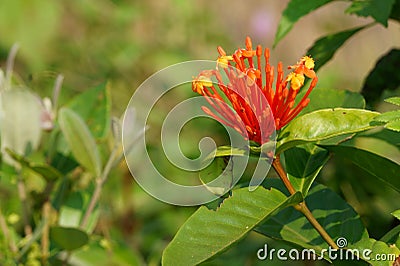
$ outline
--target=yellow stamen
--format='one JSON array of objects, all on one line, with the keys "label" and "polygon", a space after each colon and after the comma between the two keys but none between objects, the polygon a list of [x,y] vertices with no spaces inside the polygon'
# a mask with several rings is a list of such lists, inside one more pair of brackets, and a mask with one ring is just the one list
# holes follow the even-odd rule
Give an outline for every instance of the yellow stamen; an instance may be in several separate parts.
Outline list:
[{"label": "yellow stamen", "polygon": [[315,64],[314,65],[314,61],[313,58],[312,58],[308,56],[304,56],[301,60],[301,62],[303,62],[306,68],[311,69],[313,69]]},{"label": "yellow stamen", "polygon": [[197,79],[193,80],[193,90],[199,93],[202,91],[202,87],[210,87],[212,86],[212,82],[210,78],[202,75],[200,75]]},{"label": "yellow stamen", "polygon": [[286,81],[288,82],[290,81],[291,88],[294,90],[299,90],[304,84],[304,82],[305,78],[303,74],[299,74],[292,72],[287,76],[287,77]]},{"label": "yellow stamen", "polygon": [[219,58],[218,56],[217,63],[217,68],[219,67],[223,68],[227,68],[229,64],[230,63],[228,62],[233,60],[233,57],[231,56],[220,56]]}]

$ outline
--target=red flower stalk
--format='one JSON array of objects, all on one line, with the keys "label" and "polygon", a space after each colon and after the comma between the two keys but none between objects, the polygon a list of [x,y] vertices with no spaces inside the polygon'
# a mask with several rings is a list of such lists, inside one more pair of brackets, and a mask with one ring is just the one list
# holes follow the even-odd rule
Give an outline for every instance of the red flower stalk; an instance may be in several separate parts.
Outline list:
[{"label": "red flower stalk", "polygon": [[[217,60],[217,68],[213,70],[204,70],[192,81],[192,89],[206,98],[218,115],[205,106],[202,107],[203,111],[222,123],[233,128],[246,138],[261,144],[269,141],[272,133],[288,124],[309,103],[308,97],[318,80],[314,70],[314,62],[311,57],[305,56],[295,65],[287,67],[293,71],[284,78],[282,62],[278,62],[275,90],[273,89],[274,75],[274,67],[269,65],[269,51],[266,47],[264,52],[265,66],[262,70],[261,58],[263,54],[261,44],[253,51],[251,39],[246,37],[246,49],[239,49],[231,56],[227,55],[222,48],[218,47],[219,56]],[[309,88],[301,100],[295,106],[295,99],[300,89],[304,84],[305,76],[312,79]],[[224,71],[230,82],[225,84],[219,69]],[[219,92],[213,84],[212,78],[216,78]],[[231,106],[225,104],[225,98],[229,101]],[[220,90],[226,98],[221,97]]]}]

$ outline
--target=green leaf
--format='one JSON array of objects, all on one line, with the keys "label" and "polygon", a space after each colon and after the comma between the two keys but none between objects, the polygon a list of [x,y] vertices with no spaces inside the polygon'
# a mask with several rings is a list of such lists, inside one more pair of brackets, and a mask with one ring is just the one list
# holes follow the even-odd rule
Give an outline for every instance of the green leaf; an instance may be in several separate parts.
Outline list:
[{"label": "green leaf", "polygon": [[317,40],[313,45],[307,52],[306,54],[310,55],[314,58],[315,62],[315,70],[317,70],[330,60],[338,49],[351,37],[356,33],[361,30],[367,26],[360,27],[344,31],[329,35],[328,35]]},{"label": "green leaf", "polygon": [[374,120],[381,122],[389,122],[391,121],[400,119],[400,110],[394,110],[396,111],[391,111],[383,113],[380,115],[374,118]]},{"label": "green leaf", "polygon": [[111,101],[110,88],[108,84],[102,84],[92,88],[82,93],[75,97],[72,101],[67,104],[67,107],[71,109],[77,113],[85,122],[90,130],[92,134],[96,139],[100,138],[105,138],[108,134],[110,130],[111,126]]},{"label": "green leaf", "polygon": [[276,151],[277,154],[290,148],[293,147],[310,142],[316,142],[342,135],[359,132],[375,127],[369,123],[380,113],[360,109],[336,108],[334,109],[328,109],[318,110],[298,117],[292,121],[279,133]]},{"label": "green leaf", "polygon": [[59,113],[59,121],[61,129],[69,146],[74,156],[79,163],[95,175],[99,176],[101,172],[102,166],[100,155],[95,141],[88,128],[82,119],[73,111],[67,108],[62,108]]},{"label": "green leaf", "polygon": [[81,219],[83,215],[84,209],[84,199],[82,193],[76,192],[72,192],[68,197],[65,203],[61,206],[59,214],[59,225],[65,227],[79,227]]},{"label": "green leaf", "polygon": [[390,246],[383,242],[374,240],[371,248],[372,252],[371,254],[371,258],[382,258],[382,255],[387,255],[391,256],[391,259],[387,256],[386,256],[387,260],[379,260],[371,261],[370,263],[374,266],[391,266],[395,265],[394,260],[399,256],[400,252],[397,246],[393,245]]},{"label": "green leaf", "polygon": [[88,243],[89,238],[87,234],[84,232],[76,228],[72,228],[55,226],[50,228],[50,237],[52,241],[53,242],[59,247],[64,250],[68,250],[69,251],[77,249],[83,246]]},{"label": "green leaf", "polygon": [[394,110],[396,111],[392,111],[386,112],[374,118],[375,121],[385,123],[384,127],[388,129],[393,131],[400,132],[400,110]]},{"label": "green leaf", "polygon": [[360,136],[364,136],[374,138],[385,141],[386,142],[395,146],[399,149],[400,149],[400,134],[397,133],[390,130],[384,129],[381,130],[376,132],[377,131],[361,133]]},{"label": "green leaf", "polygon": [[374,119],[375,121],[380,122],[387,123],[383,126],[386,128],[395,131],[400,132],[400,110],[394,110],[396,111],[392,111],[386,112],[378,116]]},{"label": "green leaf", "polygon": [[386,124],[385,127],[385,128],[398,132],[400,132],[400,120],[394,120],[396,121],[392,121]]},{"label": "green leaf", "polygon": [[207,160],[213,159],[215,157],[236,156],[248,156],[259,157],[263,158],[264,157],[268,157],[268,153],[269,151],[273,151],[275,148],[276,143],[274,141],[270,141],[270,142],[265,143],[261,146],[253,146],[241,147],[221,146],[217,147],[217,149],[213,152],[208,155],[206,159]]},{"label": "green leaf", "polygon": [[334,0],[319,0],[309,1],[295,0],[291,0],[288,4],[285,10],[283,11],[281,21],[280,19],[273,46],[275,47],[278,43],[292,28],[295,23],[302,17],[306,15],[312,11]]},{"label": "green leaf", "polygon": [[[59,225],[65,227],[79,227],[82,219],[88,207],[91,197],[93,193],[93,188],[89,186],[88,189],[74,192],[70,193],[66,199],[64,199],[63,203],[59,211]],[[96,226],[99,214],[99,210],[98,206],[95,206],[94,210],[89,218],[88,222],[85,228],[81,228],[88,233],[92,232]]]},{"label": "green leaf", "polygon": [[388,20],[392,10],[395,0],[354,0],[351,5],[346,11],[346,13],[355,14],[359,16],[366,17],[370,16],[374,18],[378,22],[382,24],[383,26],[388,27]]},{"label": "green leaf", "polygon": [[43,163],[40,163],[32,162],[25,157],[17,154],[9,149],[6,149],[7,153],[11,156],[10,157],[19,162],[22,166],[26,167],[40,175],[48,181],[53,181],[63,176],[58,170],[51,166]]},{"label": "green leaf", "polygon": [[365,255],[370,258],[364,258],[370,265],[377,266],[392,266],[394,260],[400,253],[399,249],[394,245],[389,246],[389,245],[381,241],[376,240],[371,238],[366,238],[351,246],[348,248],[356,248],[359,250],[364,250],[368,249],[370,251]]},{"label": "green leaf", "polygon": [[221,196],[225,194],[225,193],[229,191],[233,183],[233,165],[232,161],[229,161],[229,158],[220,157],[216,157],[214,161],[204,169],[199,172],[199,176],[201,181],[206,187],[210,191],[216,195]]},{"label": "green leaf", "polygon": [[[398,225],[385,234],[380,240],[381,241],[387,243],[393,244],[394,243],[398,240],[399,240],[400,236],[400,225]],[[399,218],[395,216],[397,218],[400,220],[400,218]],[[392,214],[393,216],[393,213]]]},{"label": "green leaf", "polygon": [[[346,108],[354,108],[365,109],[365,101],[363,97],[360,93],[348,91],[348,90],[329,89],[323,88],[318,88],[312,92],[309,96],[310,101],[308,105],[300,112],[299,116],[316,110],[341,107]],[[328,145],[331,144],[336,144],[353,137],[354,133],[342,135],[320,142]],[[299,93],[298,102],[303,97],[306,92],[307,91],[303,90]]]},{"label": "green leaf", "polygon": [[288,206],[298,203],[302,200],[301,194],[297,193],[288,198],[279,191],[274,189],[268,190],[259,186],[256,190],[250,192],[247,188],[238,189],[233,191],[233,195],[225,200],[216,211],[209,210],[204,206],[200,207],[185,223],[179,230],[174,238],[164,251],[162,259],[162,264],[166,266],[173,265],[196,265],[214,256],[223,251],[241,239],[256,226],[276,211]]},{"label": "green leaf", "polygon": [[343,158],[349,159],[356,165],[368,172],[377,178],[390,186],[396,190],[400,192],[400,181],[399,177],[400,169],[400,165],[386,158],[370,152],[350,146],[323,146],[323,147],[336,154]]},{"label": "green leaf", "polygon": [[[363,97],[360,93],[344,90],[321,88],[319,88],[314,90],[309,96],[310,101],[308,105],[301,111],[300,115],[311,112],[317,110],[323,109],[340,107],[345,108],[354,108],[365,109],[365,101]],[[306,92],[305,90],[302,90],[297,97],[299,102]]]},{"label": "green leaf", "polygon": [[383,101],[399,106],[400,106],[400,97],[390,97],[392,98],[388,98]]},{"label": "green leaf", "polygon": [[392,49],[392,50],[380,58],[373,69],[368,75],[364,82],[362,93],[367,101],[369,103],[373,104],[381,100],[381,96],[385,90],[389,90],[393,91],[399,88],[400,80],[400,72],[398,71],[400,59],[400,49]]},{"label": "green leaf", "polygon": [[59,171],[64,174],[67,174],[74,169],[80,165],[73,156],[67,142],[60,129],[57,123],[55,128],[50,134],[50,138],[49,142],[50,144],[47,149],[48,155],[50,159],[50,164]]},{"label": "green leaf", "polygon": [[[339,237],[345,237],[349,245],[359,242],[360,240],[368,238],[368,234],[358,214],[341,198],[335,193],[323,185],[318,184],[312,187],[308,195],[305,200],[309,208],[312,212],[314,216],[332,238],[335,242]],[[272,238],[287,241],[303,248],[312,248],[319,254],[324,249],[328,248],[328,245],[302,214],[293,208],[286,208],[273,216],[265,222],[260,225],[256,228],[257,232]]]},{"label": "green leaf", "polygon": [[228,146],[218,146],[216,150],[209,155],[207,156],[206,160],[209,159],[216,157],[235,156],[247,156],[249,153],[249,148],[243,147],[244,148],[239,148]]},{"label": "green leaf", "polygon": [[400,209],[398,210],[397,210],[391,213],[393,216],[399,220],[400,220]]},{"label": "green leaf", "polygon": [[307,193],[318,174],[322,168],[329,158],[329,153],[328,151],[317,146],[312,144],[306,144],[286,150],[284,154],[285,160],[286,169],[289,179],[294,187],[296,191],[302,192],[304,198],[307,194]]}]

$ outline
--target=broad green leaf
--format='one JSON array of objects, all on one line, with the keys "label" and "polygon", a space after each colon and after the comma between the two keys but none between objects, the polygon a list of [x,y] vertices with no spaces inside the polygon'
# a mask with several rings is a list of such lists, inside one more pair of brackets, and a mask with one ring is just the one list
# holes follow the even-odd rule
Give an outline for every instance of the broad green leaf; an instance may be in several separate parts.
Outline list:
[{"label": "broad green leaf", "polygon": [[[370,238],[366,238],[351,246],[348,248],[355,248],[359,250],[364,250],[368,249],[369,252],[364,253],[360,253],[361,257],[364,261],[367,261],[370,265],[375,266],[390,266],[394,265],[393,262],[396,257],[399,256],[400,252],[396,246],[392,245],[390,246],[382,241],[378,241],[374,239]],[[366,257],[362,256],[365,255]]]},{"label": "broad green leaf", "polygon": [[390,130],[400,132],[400,110],[394,110],[396,111],[391,111],[383,113],[374,119],[375,121],[385,123],[384,127]]},{"label": "broad green leaf", "polygon": [[388,20],[392,10],[395,0],[354,0],[351,5],[346,11],[346,13],[355,14],[359,16],[366,17],[370,16],[374,18],[378,22],[382,24],[383,26],[388,27]]},{"label": "broad green leaf", "polygon": [[352,29],[329,35],[328,35],[317,40],[313,45],[307,52],[306,54],[311,55],[315,60],[315,70],[317,70],[330,60],[338,49],[352,36],[359,31],[365,28],[366,26],[356,28]]},{"label": "broad green leaf", "polygon": [[390,97],[392,98],[388,98],[383,101],[399,106],[400,106],[400,97]]},{"label": "broad green leaf", "polygon": [[400,118],[400,110],[394,110],[396,111],[391,111],[383,113],[375,118],[374,120],[381,122],[385,122],[386,123],[395,120],[399,120]]},{"label": "broad green leaf", "polygon": [[52,241],[52,243],[54,242],[58,247],[64,250],[68,250],[69,251],[77,249],[83,246],[88,243],[89,238],[87,234],[84,232],[76,228],[62,227],[59,226],[55,226],[50,228],[50,237]]},{"label": "broad green leaf", "polygon": [[58,170],[51,166],[47,164],[43,163],[38,163],[29,161],[26,157],[19,155],[12,151],[8,149],[7,148],[7,153],[15,160],[19,162],[22,166],[26,167],[40,175],[48,181],[52,181],[62,177],[62,175]]},{"label": "broad green leaf", "polygon": [[68,173],[80,165],[76,160],[71,153],[70,149],[67,142],[60,129],[57,123],[55,128],[50,134],[50,138],[49,142],[50,144],[47,149],[49,158],[51,157],[50,164],[59,171],[64,174]]},{"label": "broad green leaf", "polygon": [[265,143],[261,146],[253,146],[241,147],[221,146],[217,147],[216,150],[209,154],[206,158],[206,160],[210,160],[214,158],[215,157],[238,156],[250,156],[259,157],[261,158],[268,157],[268,152],[273,151],[274,151],[276,143],[274,141],[270,141],[270,142]]},{"label": "broad green leaf", "polygon": [[[204,161],[202,165],[208,165],[207,168],[200,171],[200,179],[212,193],[221,196],[230,190],[238,181],[241,178],[248,163],[249,157],[257,158],[259,161],[254,169],[253,175],[250,181],[249,185],[252,189],[259,186],[267,174],[272,162],[275,150],[276,142],[274,141],[270,141],[260,146],[252,145],[238,148],[227,146],[221,146],[209,154]],[[225,157],[224,159],[220,159],[221,157]]]},{"label": "broad green leaf", "polygon": [[30,163],[28,166],[30,169],[40,175],[48,181],[51,181],[56,180],[62,177],[62,174],[56,169],[51,166],[46,164],[42,164]]},{"label": "broad green leaf", "polygon": [[[300,112],[299,116],[316,110],[341,107],[346,108],[354,108],[365,109],[365,101],[363,97],[360,93],[348,91],[348,90],[329,89],[323,88],[318,88],[312,92],[309,96],[310,101],[308,105]],[[337,144],[354,136],[354,132],[350,134],[347,134],[328,139],[321,142],[328,145],[331,144]],[[306,92],[307,91],[303,90],[299,93],[298,102],[303,97]]]},{"label": "broad green leaf", "polygon": [[289,179],[296,190],[302,192],[303,196],[306,197],[307,193],[318,174],[322,168],[329,158],[329,153],[328,151],[317,146],[312,144],[306,144],[286,150],[284,154],[286,169]]},{"label": "broad green leaf", "polygon": [[[340,107],[345,108],[354,108],[365,109],[365,101],[362,95],[356,92],[352,92],[347,90],[343,90],[322,88],[318,88],[313,90],[309,97],[310,101],[308,105],[301,111],[300,115],[313,111],[323,109]],[[297,97],[299,100],[303,97],[306,92],[305,90],[302,90]]]},{"label": "broad green leaf", "polygon": [[67,108],[62,108],[59,113],[59,121],[61,129],[69,146],[74,156],[79,163],[95,175],[99,176],[101,172],[102,166],[100,155],[95,141],[88,128],[82,119],[73,111]]},{"label": "broad green leaf", "polygon": [[338,108],[328,109],[318,110],[298,117],[292,121],[279,133],[278,137],[276,153],[278,154],[281,152],[293,147],[310,142],[316,142],[342,135],[364,131],[375,127],[369,124],[379,113],[360,109]]},{"label": "broad green leaf", "polygon": [[397,210],[391,213],[393,216],[399,220],[400,220],[400,209],[398,210]]},{"label": "broad green leaf", "polygon": [[102,84],[92,88],[82,93],[75,97],[72,101],[67,104],[67,107],[71,109],[77,113],[85,122],[90,130],[92,134],[95,138],[105,138],[108,134],[111,127],[111,101],[110,88],[108,84]]},{"label": "broad green leaf", "polygon": [[61,206],[59,214],[59,225],[65,227],[79,227],[81,219],[83,215],[84,207],[84,199],[82,193],[76,192],[74,192],[70,194],[65,203]]},{"label": "broad green leaf", "polygon": [[302,17],[306,15],[312,11],[332,1],[333,0],[319,0],[309,1],[295,0],[291,0],[288,4],[285,10],[283,11],[281,21],[280,19],[273,46],[275,47],[278,43],[292,28],[295,23]]},{"label": "broad green leaf", "polygon": [[400,81],[400,72],[396,69],[398,69],[398,63],[400,60],[400,49],[392,49],[391,51],[381,57],[375,65],[373,69],[368,75],[364,82],[362,93],[368,103],[373,104],[381,100],[381,96],[385,90],[395,90],[399,87]]},{"label": "broad green leaf", "polygon": [[[386,158],[400,164],[399,155],[400,157],[400,149],[394,145],[396,141],[396,139],[393,139],[393,142],[386,141],[383,139],[378,138],[365,134],[358,134],[355,138],[347,142],[342,143],[340,144],[344,146],[348,146],[357,147],[358,149],[365,150]],[[393,135],[398,134],[398,133],[384,129],[386,131],[393,132]],[[318,145],[333,145],[329,144],[321,143]],[[354,171],[359,172],[359,169]],[[399,135],[397,139],[399,140]],[[374,130],[370,130],[373,132]],[[377,128],[380,129],[382,128]]]},{"label": "broad green leaf", "polygon": [[263,187],[259,187],[255,190],[250,192],[247,188],[238,189],[233,191],[233,195],[225,200],[216,211],[210,210],[203,206],[198,209],[185,223],[180,229],[164,251],[162,259],[162,264],[166,266],[173,265],[196,265],[214,256],[223,251],[241,239],[256,226],[267,218],[276,211],[288,206],[298,203],[302,200],[301,194],[297,193],[289,198],[276,189],[267,190]]},{"label": "broad green leaf", "polygon": [[[340,237],[346,238],[348,245],[356,243],[363,239],[368,239],[368,234],[358,214],[341,198],[335,193],[323,185],[318,184],[311,188],[308,195],[305,200],[309,208],[312,212],[314,216],[332,238],[335,242]],[[328,245],[302,214],[293,208],[287,208],[269,218],[268,220],[256,227],[256,231],[271,238],[283,240],[287,242],[292,243],[303,248],[311,248],[315,250],[318,255],[322,250],[328,248]]]},{"label": "broad green leaf", "polygon": [[226,158],[222,157],[218,157],[213,160],[213,162],[204,169],[199,172],[199,176],[201,181],[206,187],[210,191],[216,195],[221,196],[228,192],[231,187],[233,183],[233,162]]},{"label": "broad green leaf", "polygon": [[378,122],[382,122],[385,123],[384,127],[390,130],[400,132],[400,110],[394,110],[396,111],[391,111],[383,113],[375,118],[374,120]]},{"label": "broad green leaf", "polygon": [[396,121],[391,121],[385,125],[385,128],[398,132],[400,132],[400,120],[394,120]]},{"label": "broad green leaf", "polygon": [[365,150],[360,149],[350,146],[323,146],[323,147],[336,154],[343,158],[349,159],[356,165],[368,172],[377,178],[390,186],[396,190],[400,192],[400,180],[399,176],[400,170],[400,165],[386,158],[382,157],[378,155]]},{"label": "broad green leaf", "polygon": [[[63,204],[60,208],[59,215],[59,225],[65,227],[79,227],[85,212],[89,204],[90,198],[93,193],[93,189],[89,187],[90,188],[84,191],[74,192],[70,193]],[[97,223],[99,212],[97,205],[89,218],[87,226],[82,229],[89,233],[93,231]]]},{"label": "broad green leaf", "polygon": [[245,147],[241,148],[232,147],[228,146],[220,146],[215,150],[215,154],[213,151],[206,159],[211,159],[215,157],[236,156],[247,156],[249,153],[249,149]]},{"label": "broad green leaf", "polygon": [[[36,149],[39,144],[42,130],[40,117],[41,113],[41,107],[37,97],[26,89],[20,88],[11,88],[11,89],[1,92],[0,97],[1,116],[0,123],[1,149],[2,148],[3,153],[6,147],[14,151],[18,154],[26,154],[35,149]],[[4,159],[9,160],[9,156],[5,156]]]},{"label": "broad green leaf", "polygon": [[399,150],[400,148],[400,134],[397,133],[390,130],[384,129],[377,132],[373,131],[374,132],[369,132],[361,133],[360,136],[363,136],[370,137],[382,140],[397,147]]}]

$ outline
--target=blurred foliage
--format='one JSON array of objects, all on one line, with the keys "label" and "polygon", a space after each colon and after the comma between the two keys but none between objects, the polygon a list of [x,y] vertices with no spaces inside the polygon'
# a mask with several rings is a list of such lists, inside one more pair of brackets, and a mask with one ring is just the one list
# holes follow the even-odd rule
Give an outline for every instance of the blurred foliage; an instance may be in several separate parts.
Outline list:
[{"label": "blurred foliage", "polygon": [[[101,196],[85,226],[80,226],[96,186],[94,172],[103,171],[117,142],[111,128],[111,117],[121,115],[136,87],[149,76],[164,67],[178,62],[195,59],[214,59],[216,45],[237,49],[235,36],[226,33],[242,10],[230,10],[226,2],[213,5],[209,1],[157,0],[142,1],[108,0],[59,1],[0,1],[0,62],[5,67],[10,47],[18,41],[20,48],[14,68],[13,84],[19,85],[18,91],[2,93],[4,108],[14,115],[1,122],[13,126],[2,132],[2,146],[11,150],[2,149],[2,166],[0,170],[0,213],[10,232],[0,231],[0,265],[15,265],[16,252],[21,263],[28,265],[60,265],[67,256],[71,265],[159,265],[163,251],[186,219],[195,212],[195,208],[170,206],[153,199],[135,184],[124,162],[115,162]],[[359,215],[370,236],[378,239],[400,223],[389,214],[399,208],[398,192],[374,178],[374,174],[351,163],[358,158],[334,157],[315,178],[345,199]],[[371,58],[377,64],[366,77],[362,91],[370,108],[379,108],[383,98],[398,94],[399,88],[398,70],[399,62],[398,50],[394,49],[379,59]],[[256,251],[266,243],[276,248],[292,248],[293,244],[251,233],[233,247],[204,265],[260,265],[266,262],[256,260]],[[386,129],[359,134],[347,144],[353,147],[368,149],[398,163],[400,159],[400,139],[397,133]],[[386,26],[390,20],[399,22],[400,0],[349,1],[345,13],[372,18],[373,22]],[[332,1],[291,1],[283,13],[274,44],[278,46],[292,28],[294,33],[306,30],[293,27],[303,16]],[[182,148],[189,157],[198,157],[197,140],[212,133],[220,144],[228,144],[225,131],[214,122],[202,121],[189,125],[182,137]],[[318,39],[308,52],[320,61],[319,67],[328,62],[345,42],[369,26],[368,22],[360,27],[325,36]],[[337,106],[360,108],[358,94],[340,92],[338,98],[329,97],[333,102],[324,101],[324,97],[313,95],[325,108]],[[54,117],[49,118],[54,128],[50,131],[40,131],[38,113],[54,112]],[[161,158],[159,167],[164,171],[185,178],[180,171]],[[60,72],[65,78],[59,98],[53,85]],[[160,154],[159,142],[152,137],[149,144],[150,154]],[[21,202],[18,187],[24,181],[28,201]],[[44,97],[51,98],[53,105],[50,111],[45,108]],[[9,239],[17,244],[18,253],[9,248]],[[34,230],[29,237],[25,237],[27,223]],[[252,6],[251,13],[261,9],[261,1]],[[42,232],[46,232],[51,244],[42,242]],[[158,129],[163,119],[159,117],[152,126]],[[292,262],[291,265],[308,265],[315,262]],[[180,98],[193,96],[189,88]],[[243,13],[240,19],[249,20],[252,15]],[[287,262],[273,261],[271,265],[287,265]],[[301,221],[291,226],[296,230],[302,226]],[[330,95],[334,95],[333,86],[326,89]],[[46,202],[50,201],[52,208],[45,210]],[[25,207],[29,217],[20,214]],[[240,31],[240,40],[248,33]],[[263,233],[260,226],[261,233],[270,236],[278,232]],[[248,180],[251,175],[247,173],[243,180]],[[322,260],[314,265],[326,265]],[[90,147],[76,146],[79,142]],[[251,5],[243,4],[243,11]],[[58,120],[59,111],[64,122]],[[73,132],[86,132],[79,136]],[[310,106],[315,111],[319,106]],[[66,250],[74,251],[69,255]]]}]

